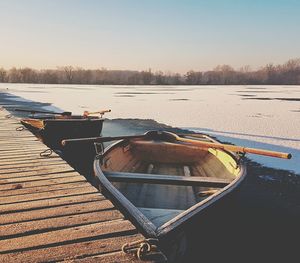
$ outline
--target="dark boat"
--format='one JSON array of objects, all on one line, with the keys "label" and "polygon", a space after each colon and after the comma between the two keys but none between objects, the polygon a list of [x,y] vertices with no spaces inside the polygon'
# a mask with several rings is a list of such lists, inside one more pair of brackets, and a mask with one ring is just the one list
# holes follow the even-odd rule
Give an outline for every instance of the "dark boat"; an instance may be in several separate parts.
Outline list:
[{"label": "dark boat", "polygon": [[[32,116],[29,118],[24,118],[20,122],[40,140],[51,149],[40,153],[40,155],[46,157],[51,155],[52,151],[57,153],[73,167],[78,171],[86,176],[92,184],[93,176],[89,176],[93,173],[93,162],[96,151],[93,143],[88,144],[88,143],[74,145],[62,148],[61,141],[68,138],[72,139],[90,137],[100,136],[105,118],[102,118],[103,114],[111,110],[105,110],[97,112],[89,112],[85,111],[83,115],[72,115],[71,112],[56,113],[52,112],[35,111],[16,109],[18,111],[31,112]],[[91,114],[97,114],[101,116],[91,116]],[[43,113],[42,115],[35,113]]]},{"label": "dark boat", "polygon": [[38,115],[33,118],[26,118],[21,120],[22,124],[45,144],[50,148],[54,150],[62,150],[61,141],[68,138],[80,138],[89,137],[100,136],[102,130],[103,124],[104,119],[103,118],[88,116],[88,117],[77,115],[64,116],[62,115],[56,115],[52,116],[46,115],[38,116]]},{"label": "dark boat", "polygon": [[[197,135],[197,137],[179,136],[169,132],[158,132],[154,131],[147,133],[143,136],[121,140],[111,145],[95,158],[94,165],[95,176],[99,182],[101,192],[115,204],[120,210],[137,228],[146,238],[137,250],[138,255],[151,249],[152,245],[158,246],[170,260],[180,257],[185,251],[185,227],[210,206],[236,189],[246,176],[246,171],[239,154],[222,149],[209,147],[210,144],[219,144],[207,135]],[[124,245],[123,251],[129,251],[134,245]]]},{"label": "dark boat", "polygon": [[[15,111],[24,112],[30,112],[32,115],[28,118],[21,119],[21,123],[38,138],[51,149],[57,151],[63,150],[61,143],[62,140],[67,139],[71,139],[100,136],[101,134],[104,119],[102,118],[105,113],[112,110],[103,110],[95,112],[91,112],[85,111],[83,115],[74,115],[70,112],[61,112],[39,111],[23,109],[15,109]],[[91,116],[93,114],[97,114],[101,116]]]}]

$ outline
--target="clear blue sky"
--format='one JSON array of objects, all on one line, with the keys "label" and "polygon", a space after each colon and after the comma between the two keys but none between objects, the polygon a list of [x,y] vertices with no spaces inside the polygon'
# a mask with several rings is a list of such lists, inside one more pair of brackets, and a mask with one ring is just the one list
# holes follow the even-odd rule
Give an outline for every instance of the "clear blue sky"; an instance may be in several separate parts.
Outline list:
[{"label": "clear blue sky", "polygon": [[0,66],[7,68],[27,66],[35,68],[56,68],[56,66],[68,65],[81,66],[85,68],[131,69],[136,70],[148,69],[177,72],[185,72],[191,69],[198,70],[209,70],[220,64],[229,64],[236,68],[246,65],[256,68],[269,62],[282,63],[291,58],[300,58],[300,0],[183,0],[179,1],[173,0],[0,0]]}]

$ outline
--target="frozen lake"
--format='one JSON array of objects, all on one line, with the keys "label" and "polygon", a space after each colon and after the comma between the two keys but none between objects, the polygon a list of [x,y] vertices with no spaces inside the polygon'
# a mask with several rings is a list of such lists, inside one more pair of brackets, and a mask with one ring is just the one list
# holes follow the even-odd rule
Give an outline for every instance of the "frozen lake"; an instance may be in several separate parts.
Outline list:
[{"label": "frozen lake", "polygon": [[[105,116],[109,118],[128,118],[153,119],[159,122],[181,128],[187,128],[194,131],[207,133],[215,136],[221,140],[245,146],[293,153],[293,160],[283,160],[251,155],[247,155],[251,159],[270,167],[286,169],[300,174],[300,86],[257,86],[253,85],[239,86],[121,86],[63,85],[27,84],[10,84],[2,83],[0,87],[0,92],[8,92],[29,100],[52,103],[54,107],[76,113],[82,114],[84,110],[95,111],[108,108],[113,111]],[[48,109],[53,110],[53,106]]]}]

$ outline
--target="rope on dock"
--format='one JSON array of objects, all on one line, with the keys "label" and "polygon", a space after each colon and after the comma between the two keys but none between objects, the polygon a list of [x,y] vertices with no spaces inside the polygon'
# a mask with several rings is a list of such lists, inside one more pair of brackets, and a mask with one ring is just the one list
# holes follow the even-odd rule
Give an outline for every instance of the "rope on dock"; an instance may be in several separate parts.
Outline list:
[{"label": "rope on dock", "polygon": [[44,157],[46,158],[51,156],[53,152],[51,149],[47,149],[43,151],[39,154],[41,155],[39,156]]},{"label": "rope on dock", "polygon": [[167,261],[167,259],[165,255],[159,251],[158,246],[158,239],[150,238],[146,239],[142,239],[134,242],[124,244],[122,247],[122,251],[127,254],[132,254],[136,256],[139,260],[143,260],[148,255],[152,252],[160,252],[163,256],[166,261]]}]

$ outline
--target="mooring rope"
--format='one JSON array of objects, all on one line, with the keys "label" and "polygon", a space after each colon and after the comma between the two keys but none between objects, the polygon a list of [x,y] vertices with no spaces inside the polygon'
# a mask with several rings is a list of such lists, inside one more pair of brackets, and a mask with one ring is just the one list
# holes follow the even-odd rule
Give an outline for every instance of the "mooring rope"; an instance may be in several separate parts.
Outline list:
[{"label": "mooring rope", "polygon": [[16,128],[16,131],[21,131],[25,130],[25,127],[21,126],[20,126]]},{"label": "mooring rope", "polygon": [[42,157],[50,157],[52,155],[53,151],[51,149],[47,149],[43,151],[40,153],[41,158]]},{"label": "mooring rope", "polygon": [[[148,255],[151,252],[160,252],[158,249],[158,239],[150,238],[146,239],[144,239],[129,243],[124,244],[122,247],[122,251],[127,254],[134,254],[139,260],[143,260],[147,254]],[[165,255],[162,254],[164,253],[161,253],[164,257],[166,259]]]}]

